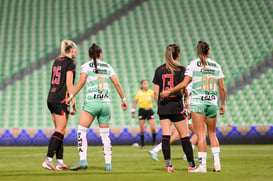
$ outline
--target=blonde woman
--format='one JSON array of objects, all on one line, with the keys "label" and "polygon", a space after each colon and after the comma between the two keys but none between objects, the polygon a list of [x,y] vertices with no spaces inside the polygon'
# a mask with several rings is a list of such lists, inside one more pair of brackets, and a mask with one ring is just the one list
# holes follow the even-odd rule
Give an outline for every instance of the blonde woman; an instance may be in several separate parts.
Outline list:
[{"label": "blonde woman", "polygon": [[206,131],[205,126],[207,126],[208,133],[211,145],[211,148],[214,161],[214,166],[213,171],[217,172],[221,171],[220,156],[220,148],[218,140],[216,134],[216,124],[217,120],[218,108],[217,104],[218,96],[217,86],[218,84],[221,99],[220,114],[225,114],[225,90],[223,80],[224,74],[223,76],[222,70],[219,64],[213,60],[209,59],[209,51],[210,49],[208,43],[199,40],[197,47],[197,53],[199,58],[192,61],[188,66],[185,74],[186,76],[183,82],[172,88],[164,91],[160,94],[162,98],[166,98],[170,95],[183,89],[192,81],[192,89],[191,112],[194,129],[198,137],[198,149],[199,167],[193,172],[199,172],[203,173],[207,172],[206,163],[207,154]]},{"label": "blonde woman", "polygon": [[[70,169],[63,163],[63,140],[70,112],[69,107],[65,102],[73,90],[73,86],[75,77],[75,63],[73,60],[76,56],[77,51],[77,47],[75,43],[69,40],[63,40],[61,46],[61,57],[57,58],[54,62],[52,67],[51,78],[51,84],[49,92],[47,101],[48,109],[50,110],[55,128],[55,131],[52,136],[49,143],[48,148],[47,156],[45,160],[42,165],[43,168],[50,170],[63,170]],[[77,109],[76,108],[75,99],[73,99],[73,110],[71,113],[72,115],[76,114]],[[57,166],[55,167],[52,161],[54,154],[56,154]]]},{"label": "blonde woman", "polygon": [[171,44],[166,48],[165,55],[165,63],[157,68],[153,79],[154,87],[154,93],[158,106],[158,114],[160,118],[160,122],[162,130],[162,149],[166,167],[167,172],[175,172],[173,165],[172,167],[170,145],[171,129],[173,123],[178,132],[180,137],[181,143],[183,150],[187,157],[188,163],[189,164],[188,171],[190,172],[196,169],[193,154],[192,146],[190,141],[189,134],[188,124],[184,110],[184,105],[182,99],[182,92],[173,93],[168,98],[162,98],[159,96],[159,92],[171,89],[184,79],[185,67],[178,63],[180,56],[180,50],[179,46],[175,44]]}]

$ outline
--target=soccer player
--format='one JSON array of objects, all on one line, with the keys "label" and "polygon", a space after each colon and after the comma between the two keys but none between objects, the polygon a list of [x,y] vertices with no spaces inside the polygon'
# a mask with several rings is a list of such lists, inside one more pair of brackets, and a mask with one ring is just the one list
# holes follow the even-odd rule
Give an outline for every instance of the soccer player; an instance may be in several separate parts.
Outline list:
[{"label": "soccer player", "polygon": [[[49,109],[51,113],[53,121],[55,127],[55,131],[51,137],[48,147],[47,156],[45,160],[42,164],[43,168],[51,170],[66,170],[70,168],[64,164],[63,157],[63,150],[64,152],[63,144],[63,140],[66,128],[67,123],[69,118],[70,108],[65,102],[68,97],[72,93],[75,76],[75,62],[71,59],[74,59],[76,55],[77,51],[77,47],[75,43],[69,40],[63,40],[61,44],[61,57],[57,58],[53,64],[52,69],[51,80],[51,84],[48,96],[47,103]],[[73,107],[72,115],[76,114],[77,109],[76,108],[75,99],[72,99]],[[57,166],[55,167],[52,162],[54,154],[56,154]]]},{"label": "soccer player", "polygon": [[192,81],[192,99],[191,103],[192,119],[195,131],[198,137],[198,148],[199,168],[194,172],[200,172],[204,173],[207,172],[206,164],[207,152],[206,133],[205,124],[207,127],[208,133],[211,145],[212,153],[214,161],[214,166],[213,171],[217,172],[221,171],[220,156],[220,149],[218,140],[216,134],[216,126],[218,109],[217,104],[218,95],[217,86],[218,84],[221,99],[220,114],[225,114],[225,90],[223,80],[224,75],[223,74],[220,65],[216,62],[208,58],[210,49],[208,43],[199,40],[197,47],[197,53],[200,58],[193,60],[187,67],[186,74],[184,81],[180,83],[173,88],[164,91],[160,94],[162,98],[166,98],[170,95],[183,89],[187,86],[190,81]]},{"label": "soccer player", "polygon": [[135,116],[135,112],[137,103],[139,102],[138,118],[139,118],[140,131],[141,135],[140,134],[141,142],[141,148],[144,149],[144,139],[145,123],[146,118],[151,128],[152,134],[152,138],[153,144],[155,144],[156,138],[156,126],[154,117],[154,113],[152,109],[152,101],[154,98],[154,94],[153,90],[149,89],[149,85],[147,80],[142,80],[141,83],[141,90],[138,90],[135,96],[135,98],[132,109],[131,108],[132,118],[136,117]]},{"label": "soccer player", "polygon": [[162,130],[162,149],[166,167],[167,172],[175,172],[173,165],[172,167],[171,159],[170,144],[171,130],[172,122],[179,133],[183,150],[187,157],[188,162],[189,166],[188,171],[190,172],[196,169],[194,160],[192,147],[189,136],[188,124],[186,120],[186,115],[185,115],[181,92],[174,93],[168,97],[162,99],[159,95],[159,92],[171,89],[184,79],[185,67],[178,63],[180,56],[180,50],[179,46],[175,44],[170,44],[172,45],[167,46],[164,59],[165,63],[157,68],[155,72],[153,80],[154,86],[154,93],[158,107],[158,114],[160,118],[160,122]]},{"label": "soccer player", "polygon": [[[192,138],[191,136],[190,141],[192,145],[193,151],[197,142],[197,136],[194,132],[194,131],[191,118],[190,107],[190,99],[189,99],[191,92],[191,85],[190,83],[187,87],[187,89],[184,89],[183,99],[187,109],[185,110],[187,115],[189,128],[193,133]],[[160,143],[148,152],[151,158],[156,161],[159,161],[158,156],[158,152],[162,150],[162,143]],[[170,139],[170,144],[171,144],[176,141],[180,139],[180,136],[177,130],[175,129],[173,134]],[[186,160],[188,159],[184,153],[183,159]]]},{"label": "soccer player", "polygon": [[71,170],[86,169],[88,165],[86,157],[87,157],[87,149],[88,145],[86,136],[88,129],[91,125],[96,117],[97,117],[99,125],[99,132],[102,140],[104,153],[105,163],[105,171],[112,171],[111,159],[112,161],[112,148],[111,141],[109,135],[109,127],[111,115],[110,104],[110,80],[113,83],[121,99],[121,106],[124,111],[127,109],[127,105],[123,90],[113,69],[108,63],[101,61],[102,53],[101,49],[98,45],[94,44],[89,48],[89,56],[91,60],[87,62],[81,66],[81,73],[79,81],[76,86],[72,93],[67,101],[69,102],[81,89],[85,83],[87,84],[86,89],[86,96],[82,111],[79,120],[77,133],[78,137],[78,150],[80,158],[80,161],[76,163],[76,165],[70,168]]},{"label": "soccer player", "polygon": [[[190,114],[190,99],[189,99],[191,92],[191,85],[190,83],[187,87],[187,89],[184,89],[183,99],[187,109],[185,110],[187,115],[189,128],[193,133],[192,138],[191,136],[190,142],[192,143],[192,147],[194,150],[196,143],[197,145],[197,136],[194,132],[194,131]],[[148,152],[153,160],[158,161],[159,161],[158,157],[157,156],[158,152],[162,150],[162,143],[160,143]],[[180,137],[178,131],[175,129],[173,134],[170,139],[170,144],[171,144],[176,141],[180,139]],[[184,161],[185,160],[187,159],[185,154],[183,157]],[[189,91],[189,95],[188,93]]]}]

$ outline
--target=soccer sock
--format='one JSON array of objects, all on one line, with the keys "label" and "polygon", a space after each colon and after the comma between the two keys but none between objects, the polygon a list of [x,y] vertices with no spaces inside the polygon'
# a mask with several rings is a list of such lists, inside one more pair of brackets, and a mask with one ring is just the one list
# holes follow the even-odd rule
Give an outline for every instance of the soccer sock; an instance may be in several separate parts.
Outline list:
[{"label": "soccer sock", "polygon": [[153,148],[153,151],[156,153],[158,153],[161,149],[162,151],[162,142],[160,143],[156,146]]},{"label": "soccer sock", "polygon": [[170,147],[170,137],[172,136],[168,135],[162,135],[162,149],[164,158],[166,165],[166,167],[170,167],[172,166],[170,158],[171,158]]},{"label": "soccer sock", "polygon": [[206,168],[206,164],[207,152],[198,152],[199,163],[199,167],[201,167]]},{"label": "soccer sock", "polygon": [[104,153],[105,163],[110,163],[111,165],[112,153],[112,148],[111,141],[109,135],[109,128],[99,128],[100,135],[102,140]]},{"label": "soccer sock", "polygon": [[59,163],[58,160],[63,160],[63,154],[64,148],[63,143],[64,135],[62,135],[62,136],[61,140],[62,139],[59,143],[59,146],[56,152],[56,158],[58,163]]},{"label": "soccer sock", "polygon": [[212,147],[211,150],[212,150],[212,154],[214,161],[214,165],[219,164],[220,166],[220,147]]},{"label": "soccer sock", "polygon": [[54,154],[56,153],[59,146],[59,144],[62,140],[63,136],[62,134],[58,132],[54,132],[52,136],[51,137],[48,147],[48,149],[47,156],[49,161],[51,160],[48,158],[53,158]]},{"label": "soccer sock", "polygon": [[183,150],[187,157],[188,165],[191,167],[195,167],[195,164],[193,156],[193,151],[192,146],[190,140],[190,138],[188,137],[183,137],[185,138],[181,138],[181,142]]},{"label": "soccer sock", "polygon": [[140,137],[141,139],[141,146],[144,147],[144,133],[141,133]]},{"label": "soccer sock", "polygon": [[153,145],[155,145],[156,139],[156,132],[152,132],[152,137]]},{"label": "soccer sock", "polygon": [[78,134],[78,150],[80,158],[80,160],[86,160],[87,154],[87,147],[88,145],[86,136],[88,128],[84,127],[80,125],[78,125],[77,136]]}]

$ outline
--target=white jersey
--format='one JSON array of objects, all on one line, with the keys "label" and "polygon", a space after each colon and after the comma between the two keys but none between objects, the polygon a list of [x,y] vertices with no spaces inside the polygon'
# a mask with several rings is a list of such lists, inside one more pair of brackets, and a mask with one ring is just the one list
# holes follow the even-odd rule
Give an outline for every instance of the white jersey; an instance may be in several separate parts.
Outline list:
[{"label": "white jersey", "polygon": [[97,60],[97,65],[98,73],[95,73],[95,67],[92,59],[91,61],[87,62],[81,66],[80,71],[80,73],[86,73],[88,76],[86,82],[86,102],[90,102],[97,101],[101,102],[102,101],[110,102],[110,84],[109,86],[111,76],[115,75],[115,73],[112,67],[108,64],[99,60]]},{"label": "white jersey", "polygon": [[211,105],[217,105],[218,89],[217,87],[218,83],[218,79],[220,79],[224,77],[222,70],[219,64],[216,62],[208,58],[206,61],[206,65],[205,69],[204,69],[200,59],[196,59],[190,62],[190,63],[187,67],[185,74],[186,75],[191,77],[192,79],[192,87],[191,104],[194,105],[202,104]]}]

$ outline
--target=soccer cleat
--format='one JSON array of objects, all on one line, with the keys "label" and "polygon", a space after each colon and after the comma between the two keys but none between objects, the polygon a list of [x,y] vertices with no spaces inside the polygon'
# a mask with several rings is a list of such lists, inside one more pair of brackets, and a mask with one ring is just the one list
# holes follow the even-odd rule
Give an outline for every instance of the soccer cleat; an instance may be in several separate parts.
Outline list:
[{"label": "soccer cleat", "polygon": [[168,172],[175,172],[174,168],[172,167],[167,167],[166,170]]},{"label": "soccer cleat", "polygon": [[49,170],[56,170],[55,166],[53,165],[52,161],[45,160],[42,164],[42,167]]},{"label": "soccer cleat", "polygon": [[76,171],[80,169],[87,169],[88,165],[87,161],[85,160],[79,160],[81,161],[77,162],[75,166],[71,167],[70,166],[70,170],[72,170]]},{"label": "soccer cleat", "polygon": [[62,164],[58,163],[56,167],[56,170],[69,170],[70,168],[66,165],[63,163]]},{"label": "soccer cleat", "polygon": [[156,153],[152,150],[151,150],[148,152],[151,158],[156,161],[160,161],[159,160]]},{"label": "soccer cleat", "polygon": [[112,171],[112,167],[110,163],[106,163],[105,166],[105,171]]},{"label": "soccer cleat", "polygon": [[199,167],[201,166],[197,167],[190,167],[188,168],[188,172],[195,173],[206,173],[207,171],[208,170],[204,167]]},{"label": "soccer cleat", "polygon": [[215,164],[213,170],[213,172],[220,172],[221,171],[221,167],[220,162],[219,164]]}]

